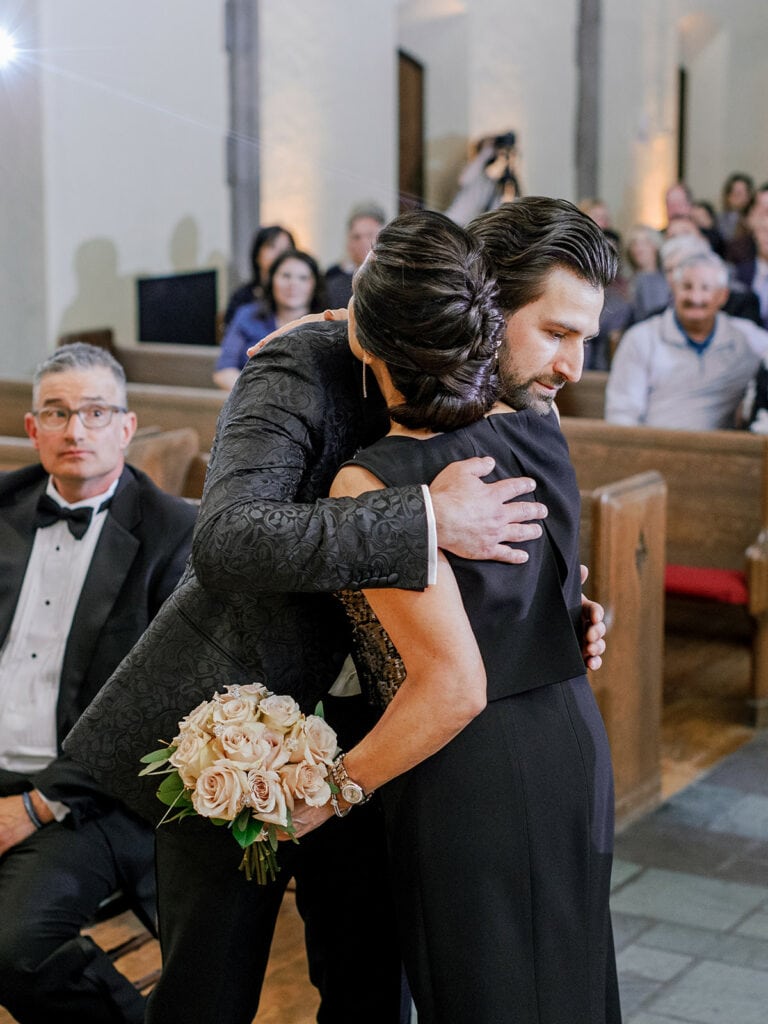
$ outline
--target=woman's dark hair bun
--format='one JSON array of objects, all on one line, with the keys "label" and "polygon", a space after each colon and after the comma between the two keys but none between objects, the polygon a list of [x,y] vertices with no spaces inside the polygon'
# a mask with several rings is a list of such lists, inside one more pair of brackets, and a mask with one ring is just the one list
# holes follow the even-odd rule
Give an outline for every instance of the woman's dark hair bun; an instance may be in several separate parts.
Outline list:
[{"label": "woman's dark hair bun", "polygon": [[392,418],[405,426],[443,431],[463,426],[480,418],[492,406],[497,394],[497,352],[504,335],[504,320],[499,308],[497,288],[488,262],[479,244],[464,230],[439,212],[416,211],[398,216],[381,230],[372,252],[354,280],[354,305],[357,335],[362,347],[385,361],[395,386],[405,400],[389,411]]}]

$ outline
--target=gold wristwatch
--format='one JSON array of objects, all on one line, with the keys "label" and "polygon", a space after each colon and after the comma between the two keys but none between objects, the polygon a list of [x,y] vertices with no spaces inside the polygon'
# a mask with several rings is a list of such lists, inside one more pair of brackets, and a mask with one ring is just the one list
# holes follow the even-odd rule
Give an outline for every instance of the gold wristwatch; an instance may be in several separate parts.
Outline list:
[{"label": "gold wristwatch", "polygon": [[334,813],[339,817],[347,816],[352,806],[362,805],[370,799],[373,793],[366,794],[362,787],[348,776],[344,762],[344,754],[340,754],[330,766],[329,772],[330,778],[344,800],[350,806],[343,810],[339,804],[335,793],[331,796]]}]

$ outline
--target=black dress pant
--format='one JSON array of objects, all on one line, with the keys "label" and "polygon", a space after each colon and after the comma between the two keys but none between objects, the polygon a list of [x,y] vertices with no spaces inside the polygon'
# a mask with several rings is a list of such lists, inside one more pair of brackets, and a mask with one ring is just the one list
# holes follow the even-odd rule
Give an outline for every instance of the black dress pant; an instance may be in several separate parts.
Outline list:
[{"label": "black dress pant", "polygon": [[[376,798],[343,819],[332,819],[296,844],[281,842],[277,857],[281,868],[275,881],[262,887],[237,870],[242,854],[228,829],[190,818],[161,825],[156,832],[160,935],[163,952],[163,969],[160,981],[149,998],[147,1024],[179,1024],[190,1021],[249,1024],[256,1014],[276,920],[287,882],[295,877],[297,907],[304,921],[310,978],[322,998],[317,1020],[324,1024],[396,1024],[400,1021],[401,961],[388,876],[382,814]],[[338,707],[357,706],[353,698],[324,700],[328,720],[338,731],[345,749],[354,741],[350,736],[345,742]]]},{"label": "black dress pant", "polygon": [[101,901],[122,888],[135,903],[134,910],[150,927],[154,925],[153,831],[127,814],[116,810],[75,830],[55,822],[34,833],[0,858],[0,1003],[22,1024],[142,1024],[146,1001],[91,940],[80,936],[80,928],[91,922]]}]

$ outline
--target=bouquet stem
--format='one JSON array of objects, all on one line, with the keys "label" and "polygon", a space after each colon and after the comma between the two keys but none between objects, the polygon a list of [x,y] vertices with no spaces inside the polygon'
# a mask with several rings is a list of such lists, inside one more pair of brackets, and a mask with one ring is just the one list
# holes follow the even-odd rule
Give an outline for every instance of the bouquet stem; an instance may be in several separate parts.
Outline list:
[{"label": "bouquet stem", "polygon": [[245,873],[246,879],[250,881],[255,878],[258,884],[263,885],[270,881],[274,881],[279,870],[276,853],[272,848],[269,842],[256,842],[244,848],[243,857],[238,869]]}]

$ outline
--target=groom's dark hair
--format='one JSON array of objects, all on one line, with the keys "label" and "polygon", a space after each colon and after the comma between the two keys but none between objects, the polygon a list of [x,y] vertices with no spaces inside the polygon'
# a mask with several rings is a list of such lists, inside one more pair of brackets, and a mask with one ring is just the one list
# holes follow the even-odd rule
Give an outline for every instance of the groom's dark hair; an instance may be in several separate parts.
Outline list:
[{"label": "groom's dark hair", "polygon": [[596,288],[603,288],[615,278],[618,268],[618,255],[613,245],[600,228],[574,205],[566,200],[534,196],[521,198],[480,215],[467,225],[468,232],[481,243],[493,267],[499,291],[499,302],[507,318],[521,308],[537,300],[544,292],[546,279],[551,270],[559,266],[569,270]]}]

